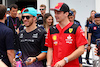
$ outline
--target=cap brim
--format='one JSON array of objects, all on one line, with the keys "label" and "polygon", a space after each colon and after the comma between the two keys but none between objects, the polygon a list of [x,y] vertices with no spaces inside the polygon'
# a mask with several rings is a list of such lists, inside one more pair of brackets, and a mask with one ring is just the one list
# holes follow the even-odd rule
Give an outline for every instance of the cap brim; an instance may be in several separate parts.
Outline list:
[{"label": "cap brim", "polygon": [[49,9],[54,11],[55,10],[60,11],[60,9],[52,8]]}]

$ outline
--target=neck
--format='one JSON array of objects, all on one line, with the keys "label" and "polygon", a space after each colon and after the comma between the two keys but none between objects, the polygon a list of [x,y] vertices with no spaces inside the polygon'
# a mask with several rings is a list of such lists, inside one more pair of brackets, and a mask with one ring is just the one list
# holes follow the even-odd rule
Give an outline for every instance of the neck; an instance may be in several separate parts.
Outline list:
[{"label": "neck", "polygon": [[15,17],[11,15],[12,18],[17,18]]},{"label": "neck", "polygon": [[5,23],[5,19],[1,19],[3,20],[0,20],[0,22]]},{"label": "neck", "polygon": [[60,27],[63,28],[69,23],[71,22],[68,20],[68,18],[64,19],[63,21],[59,22]]},{"label": "neck", "polygon": [[34,24],[30,25],[32,26],[26,27],[26,32],[30,32],[36,29],[37,27],[35,22],[32,23]]}]

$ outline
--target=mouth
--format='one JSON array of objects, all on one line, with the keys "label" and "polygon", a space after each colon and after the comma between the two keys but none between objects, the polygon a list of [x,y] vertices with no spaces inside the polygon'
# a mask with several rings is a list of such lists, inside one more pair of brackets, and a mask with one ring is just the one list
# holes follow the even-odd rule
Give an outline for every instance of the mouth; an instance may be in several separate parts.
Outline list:
[{"label": "mouth", "polygon": [[25,25],[29,23],[27,22],[26,20],[24,23]]}]

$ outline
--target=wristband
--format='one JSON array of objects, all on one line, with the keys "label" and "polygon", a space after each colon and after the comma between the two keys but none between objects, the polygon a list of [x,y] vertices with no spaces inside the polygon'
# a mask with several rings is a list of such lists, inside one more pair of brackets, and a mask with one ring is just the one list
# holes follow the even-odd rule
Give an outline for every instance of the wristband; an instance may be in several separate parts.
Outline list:
[{"label": "wristband", "polygon": [[39,61],[38,60],[37,56],[35,62]]},{"label": "wristband", "polygon": [[66,62],[67,64],[68,62],[68,58],[66,57],[64,57],[64,59]]}]

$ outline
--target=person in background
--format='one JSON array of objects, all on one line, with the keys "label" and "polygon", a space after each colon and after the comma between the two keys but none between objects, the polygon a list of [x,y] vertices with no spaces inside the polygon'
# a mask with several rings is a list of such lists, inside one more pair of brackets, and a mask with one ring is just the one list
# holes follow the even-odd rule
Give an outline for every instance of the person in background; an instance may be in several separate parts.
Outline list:
[{"label": "person in background", "polygon": [[94,16],[94,24],[93,22],[90,26],[89,24],[88,30],[89,28],[88,33],[88,49],[90,50],[91,48],[92,52],[93,63],[93,67],[97,67],[97,61],[99,58],[100,57],[96,56],[94,50],[95,52],[96,44],[96,39],[99,39],[100,37],[100,13],[96,13]]},{"label": "person in background", "polygon": [[10,16],[10,8],[7,8],[7,12],[6,17]]},{"label": "person in background", "polygon": [[70,22],[72,22],[77,25],[81,26],[81,24],[80,23],[75,21],[74,18],[75,20],[74,15],[74,14],[70,9],[69,16],[68,17]]},{"label": "person in background", "polygon": [[22,15],[21,14],[21,10],[18,10],[17,12],[17,16],[19,19],[19,21],[21,21]]},{"label": "person in background", "polygon": [[[88,31],[87,33],[89,25],[91,25],[94,21],[94,16],[96,12],[95,10],[92,10],[89,18],[87,18],[85,28],[85,36],[88,40]],[[89,56],[90,50],[91,49],[87,48],[86,59],[86,63],[90,65],[92,64],[89,62]]]},{"label": "person in background", "polygon": [[51,25],[52,27],[54,22],[53,21],[53,17],[50,13],[46,13],[44,16],[43,21],[43,25],[47,33],[50,27]]},{"label": "person in background", "polygon": [[37,21],[38,27],[40,25],[41,26],[42,25],[43,27],[43,18],[46,12],[46,6],[43,4],[40,5],[40,10],[41,14],[38,16],[36,17],[38,18]]},{"label": "person in background", "polygon": [[79,21],[75,19],[76,15],[76,10],[72,8],[73,9],[69,9],[73,12],[74,16],[74,21],[78,23],[81,23]]},{"label": "person in background", "polygon": [[[79,23],[75,21],[74,20],[74,15],[72,11],[70,10],[68,17],[70,22],[71,22],[79,26],[81,26],[80,23]],[[84,67],[82,65],[82,57],[80,55],[79,59],[80,67]]]},{"label": "person in background", "polygon": [[14,49],[17,50],[18,50],[19,46],[19,42],[18,39],[19,39],[16,31],[20,25],[21,24],[18,17],[17,16],[18,6],[15,4],[11,4],[10,7],[10,16],[6,18],[8,19],[5,21],[7,26],[13,30],[14,36]]},{"label": "person in background", "polygon": [[[0,60],[2,60],[8,67],[11,67],[11,64],[13,67],[13,61],[15,53],[14,54],[14,49],[13,36],[13,31],[5,25],[6,15],[7,10],[6,6],[5,6],[1,4],[0,5]],[[2,66],[1,65],[0,63],[0,66],[1,67],[4,67]],[[0,62],[3,63],[1,61]]]},{"label": "person in background", "polygon": [[58,67],[79,67],[79,62],[78,57],[84,53],[84,45],[87,44],[87,41],[84,35],[84,33],[80,26],[77,25],[69,21],[68,17],[69,13],[70,9],[69,11],[69,6],[66,4],[61,2],[59,3],[54,7],[56,8],[51,8],[51,10],[54,10],[56,21],[60,23],[59,24],[52,26],[51,26],[49,30],[46,38],[45,45],[46,46],[48,47],[47,58],[47,67],[53,67],[51,66]]}]

